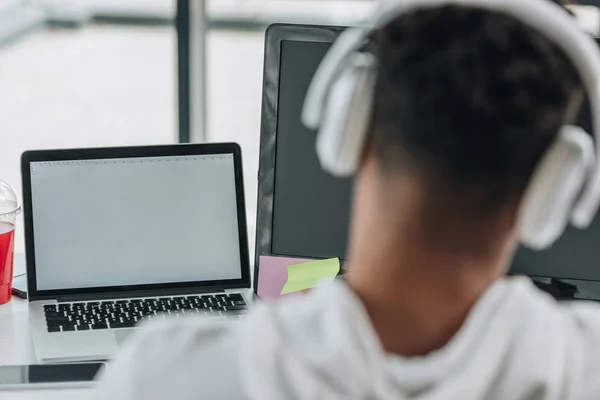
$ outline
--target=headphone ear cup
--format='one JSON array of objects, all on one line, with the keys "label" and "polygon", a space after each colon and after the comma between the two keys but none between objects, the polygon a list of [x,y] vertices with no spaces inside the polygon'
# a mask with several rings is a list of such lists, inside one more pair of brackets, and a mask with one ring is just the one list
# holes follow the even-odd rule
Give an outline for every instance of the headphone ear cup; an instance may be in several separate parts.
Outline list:
[{"label": "headphone ear cup", "polygon": [[540,161],[533,174],[522,200],[518,218],[518,228],[522,244],[535,250],[540,250],[551,246],[561,235],[569,222],[575,202],[579,196],[594,162],[594,144],[591,136],[580,128],[572,126],[564,126],[555,140]]},{"label": "headphone ear cup", "polygon": [[335,176],[342,177],[352,176],[358,165],[369,125],[371,116],[371,108],[375,83],[375,72],[373,66],[374,62],[371,55],[358,53],[354,57],[350,64],[342,71],[331,85],[328,96],[325,102],[325,108],[320,125],[316,144],[318,156],[323,169]]}]

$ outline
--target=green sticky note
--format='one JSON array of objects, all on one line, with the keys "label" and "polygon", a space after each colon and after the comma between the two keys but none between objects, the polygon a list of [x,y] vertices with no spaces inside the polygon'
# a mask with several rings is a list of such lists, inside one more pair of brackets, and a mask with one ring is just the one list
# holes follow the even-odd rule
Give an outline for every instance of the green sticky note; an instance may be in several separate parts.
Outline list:
[{"label": "green sticky note", "polygon": [[288,265],[288,278],[281,292],[282,295],[312,288],[320,284],[328,281],[330,282],[334,280],[340,269],[340,262],[338,258],[332,258],[323,260],[302,263],[298,264]]}]

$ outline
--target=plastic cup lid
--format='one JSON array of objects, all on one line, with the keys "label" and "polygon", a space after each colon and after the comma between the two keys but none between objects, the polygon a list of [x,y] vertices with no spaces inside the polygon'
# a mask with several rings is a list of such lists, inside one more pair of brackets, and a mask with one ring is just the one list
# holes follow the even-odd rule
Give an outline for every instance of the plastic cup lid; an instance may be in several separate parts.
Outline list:
[{"label": "plastic cup lid", "polygon": [[13,190],[6,182],[0,181],[0,216],[5,215],[12,214],[16,214],[20,212],[20,207],[16,196]]}]

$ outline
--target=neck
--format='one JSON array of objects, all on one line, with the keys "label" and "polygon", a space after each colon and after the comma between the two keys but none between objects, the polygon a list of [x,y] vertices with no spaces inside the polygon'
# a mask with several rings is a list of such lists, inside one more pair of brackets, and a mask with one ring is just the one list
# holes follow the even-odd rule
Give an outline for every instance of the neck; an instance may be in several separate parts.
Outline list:
[{"label": "neck", "polygon": [[[424,355],[444,346],[461,327],[472,307],[485,290],[505,271],[512,252],[506,240],[499,245],[497,251],[475,252],[470,253],[461,248],[444,243],[441,237],[433,238],[424,237],[419,231],[420,218],[414,207],[414,198],[394,198],[393,206],[374,198],[363,198],[377,195],[377,188],[364,188],[364,183],[358,182],[362,190],[355,192],[352,230],[349,255],[350,264],[347,275],[348,283],[363,302],[376,332],[386,351],[405,356]],[[367,208],[365,202],[371,203]]]},{"label": "neck", "polygon": [[486,265],[472,266],[465,265],[458,260],[452,261],[446,258],[433,256],[424,258],[423,253],[415,254],[415,250],[396,245],[394,254],[376,255],[367,253],[350,255],[351,263],[347,277],[350,286],[363,302],[373,325],[385,350],[391,353],[407,356],[424,355],[442,347],[450,340],[463,324],[470,310],[484,291],[498,278],[497,274],[473,273],[475,268],[487,269]]}]

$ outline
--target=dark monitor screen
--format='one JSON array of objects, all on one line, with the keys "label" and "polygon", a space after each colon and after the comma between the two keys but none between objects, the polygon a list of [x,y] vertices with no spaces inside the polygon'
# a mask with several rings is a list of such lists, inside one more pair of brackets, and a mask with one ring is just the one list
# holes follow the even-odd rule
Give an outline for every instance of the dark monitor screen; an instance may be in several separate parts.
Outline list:
[{"label": "dark monitor screen", "polygon": [[[316,156],[315,145],[316,134],[302,125],[300,118],[303,101],[311,79],[331,43],[283,40],[281,44],[274,185],[273,192],[271,254],[310,258],[333,257],[346,258],[352,180],[346,179],[337,179],[322,171]],[[600,281],[600,223],[597,218],[589,229],[581,231],[570,227],[551,249],[541,252],[519,249],[516,255],[511,272],[533,276]],[[579,122],[585,129],[590,129],[589,107],[585,105]]]},{"label": "dark monitor screen", "polygon": [[315,149],[316,133],[304,127],[300,119],[300,115],[305,95],[313,75],[331,44],[322,42],[282,41],[281,52],[278,115],[273,212],[272,254],[319,258],[338,257],[345,258],[352,182],[348,179],[337,179],[326,173],[320,168]]}]

